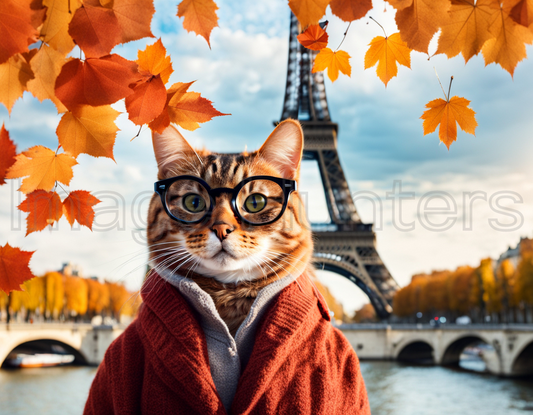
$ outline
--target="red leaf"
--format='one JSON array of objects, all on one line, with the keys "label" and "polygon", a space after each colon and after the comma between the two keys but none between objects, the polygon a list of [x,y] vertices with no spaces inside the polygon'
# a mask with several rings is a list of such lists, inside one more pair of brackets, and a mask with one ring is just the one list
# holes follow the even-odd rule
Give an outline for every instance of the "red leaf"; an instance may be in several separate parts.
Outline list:
[{"label": "red leaf", "polygon": [[86,226],[92,230],[92,225],[95,214],[92,207],[101,201],[86,191],[80,190],[77,191],[70,192],[69,196],[63,201],[63,208],[65,215],[72,227],[76,219],[80,225]]},{"label": "red leaf", "polygon": [[98,58],[87,58],[85,62],[78,59],[73,59],[65,64],[56,80],[55,89],[56,95],[70,111],[81,105],[89,105],[93,106],[108,105],[133,93],[133,89],[128,86],[141,79],[137,69],[137,64],[123,58],[118,55],[114,54]]},{"label": "red leaf", "polygon": [[51,225],[60,219],[63,214],[63,207],[59,195],[55,192],[47,192],[43,190],[36,190],[27,195],[26,199],[18,206],[19,210],[30,213],[29,214],[26,220],[27,224],[27,231],[26,236],[33,232],[43,230],[47,225]]},{"label": "red leaf", "polygon": [[304,32],[297,36],[298,41],[305,47],[312,50],[320,50],[326,47],[328,43],[328,34],[318,25],[310,25]]},{"label": "red leaf", "polygon": [[166,89],[161,79],[160,74],[156,76],[152,76],[147,82],[144,82],[136,86],[133,94],[129,95],[125,100],[126,108],[129,114],[129,119],[137,125],[142,125],[150,122],[155,118],[160,115],[165,107],[167,95]]},{"label": "red leaf", "polygon": [[6,245],[0,248],[0,289],[7,293],[8,293],[14,290],[21,290],[20,285],[25,281],[35,277],[29,267],[29,262],[34,252],[23,251],[18,248],[13,248],[7,242]]},{"label": "red leaf", "polygon": [[10,138],[9,133],[5,128],[4,124],[0,132],[0,185],[5,184],[5,176],[8,169],[15,163],[16,159],[16,146]]},{"label": "red leaf", "polygon": [[34,13],[28,4],[23,6],[20,1],[8,0],[0,0],[0,64],[6,62],[9,58],[17,53],[28,51],[28,46],[36,41],[38,36],[38,32],[33,25],[33,17]]}]

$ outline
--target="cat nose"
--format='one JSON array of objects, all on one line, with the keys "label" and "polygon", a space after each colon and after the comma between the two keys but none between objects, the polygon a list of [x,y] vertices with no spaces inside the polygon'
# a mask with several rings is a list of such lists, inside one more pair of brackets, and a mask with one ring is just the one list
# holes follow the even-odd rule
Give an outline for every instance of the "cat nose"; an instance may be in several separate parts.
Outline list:
[{"label": "cat nose", "polygon": [[234,231],[234,228],[230,225],[224,222],[215,222],[215,223],[211,228],[212,232],[213,231],[220,241],[223,241],[230,233]]}]

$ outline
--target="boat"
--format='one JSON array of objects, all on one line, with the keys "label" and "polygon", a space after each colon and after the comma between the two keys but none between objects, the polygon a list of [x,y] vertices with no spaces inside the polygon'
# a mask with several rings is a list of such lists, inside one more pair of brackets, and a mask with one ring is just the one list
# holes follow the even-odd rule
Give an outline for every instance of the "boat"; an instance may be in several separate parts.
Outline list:
[{"label": "boat", "polygon": [[74,355],[68,354],[37,353],[39,354],[18,354],[12,357],[8,357],[6,360],[6,364],[11,367],[20,368],[50,367],[64,365],[72,363],[75,359]]}]

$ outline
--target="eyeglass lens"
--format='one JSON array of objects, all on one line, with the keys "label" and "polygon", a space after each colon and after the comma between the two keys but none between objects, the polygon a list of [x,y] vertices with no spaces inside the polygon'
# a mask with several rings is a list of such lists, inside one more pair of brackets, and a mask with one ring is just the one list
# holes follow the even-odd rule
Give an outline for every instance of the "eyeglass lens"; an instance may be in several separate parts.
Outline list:
[{"label": "eyeglass lens", "polygon": [[188,222],[195,222],[201,220],[210,208],[210,198],[208,193],[204,186],[193,180],[184,179],[173,182],[168,188],[166,194],[166,205],[171,214],[178,219]]}]

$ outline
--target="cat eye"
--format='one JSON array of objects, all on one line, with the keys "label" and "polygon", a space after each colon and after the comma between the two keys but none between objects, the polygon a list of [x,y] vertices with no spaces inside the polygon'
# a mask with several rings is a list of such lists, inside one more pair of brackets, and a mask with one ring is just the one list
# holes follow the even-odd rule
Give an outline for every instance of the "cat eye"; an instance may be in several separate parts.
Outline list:
[{"label": "cat eye", "polygon": [[155,183],[154,188],[155,192],[159,194],[166,213],[173,219],[182,223],[194,224],[209,219],[215,205],[217,197],[225,193],[231,194],[231,207],[236,217],[246,223],[252,225],[266,225],[277,221],[284,214],[291,192],[296,191],[296,181],[268,176],[254,176],[245,179],[234,188],[217,188],[213,189],[202,179],[194,176],[184,175],[162,180]]}]

